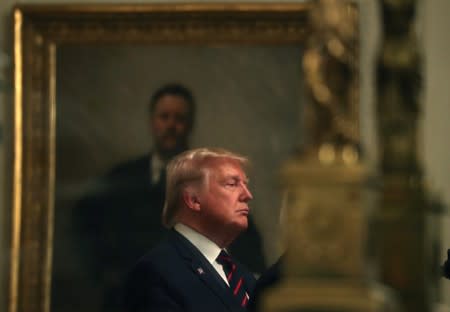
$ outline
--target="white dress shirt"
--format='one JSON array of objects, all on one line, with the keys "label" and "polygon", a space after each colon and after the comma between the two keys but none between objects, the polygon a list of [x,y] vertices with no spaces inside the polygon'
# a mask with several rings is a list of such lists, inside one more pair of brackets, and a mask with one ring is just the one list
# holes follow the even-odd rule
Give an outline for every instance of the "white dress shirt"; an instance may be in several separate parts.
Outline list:
[{"label": "white dress shirt", "polygon": [[223,267],[216,260],[220,253],[222,249],[209,239],[208,238],[185,225],[178,222],[174,227],[175,230],[182,235],[188,240],[197,248],[213,267],[222,278],[229,287],[229,284],[224,271]]}]

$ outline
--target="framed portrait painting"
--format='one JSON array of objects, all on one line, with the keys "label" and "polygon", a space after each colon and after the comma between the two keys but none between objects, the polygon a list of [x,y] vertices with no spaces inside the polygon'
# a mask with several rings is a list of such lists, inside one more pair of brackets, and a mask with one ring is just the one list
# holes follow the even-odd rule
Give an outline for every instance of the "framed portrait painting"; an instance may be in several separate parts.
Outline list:
[{"label": "framed portrait painting", "polygon": [[279,201],[276,176],[281,162],[291,155],[302,139],[300,120],[303,97],[301,61],[305,40],[308,34],[307,13],[311,4],[307,3],[229,4],[54,5],[20,5],[14,9],[14,142],[12,220],[12,249],[9,288],[9,312],[98,311],[102,309],[102,286],[93,282],[86,266],[93,256],[82,249],[83,239],[75,234],[73,217],[80,199],[88,193],[98,179],[114,165],[150,151],[152,144],[148,123],[148,103],[153,92],[163,84],[179,83],[191,90],[197,102],[197,111],[191,147],[210,146],[223,147],[248,156],[252,160],[251,185],[255,198],[252,204],[255,221],[265,240],[265,253],[275,255]]}]

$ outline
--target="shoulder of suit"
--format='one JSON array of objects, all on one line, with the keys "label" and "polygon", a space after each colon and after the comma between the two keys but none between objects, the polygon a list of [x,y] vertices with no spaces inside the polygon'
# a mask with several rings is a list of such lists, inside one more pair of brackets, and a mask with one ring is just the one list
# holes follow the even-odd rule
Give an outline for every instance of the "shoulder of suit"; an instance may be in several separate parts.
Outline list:
[{"label": "shoulder of suit", "polygon": [[134,277],[142,276],[139,278],[145,278],[145,276],[152,276],[152,278],[171,278],[175,272],[178,274],[184,271],[185,266],[183,261],[173,245],[165,241],[158,244],[142,257],[138,261],[133,267],[130,272]]},{"label": "shoulder of suit", "polygon": [[157,244],[150,250],[140,259],[138,263],[145,263],[150,264],[165,263],[173,261],[178,258],[177,251],[174,245],[170,242],[167,238]]},{"label": "shoulder of suit", "polygon": [[149,170],[150,164],[150,155],[146,154],[126,161],[118,164],[111,169],[110,169],[106,175],[106,177],[113,177],[117,176],[124,175],[138,171],[145,170],[143,171]]}]

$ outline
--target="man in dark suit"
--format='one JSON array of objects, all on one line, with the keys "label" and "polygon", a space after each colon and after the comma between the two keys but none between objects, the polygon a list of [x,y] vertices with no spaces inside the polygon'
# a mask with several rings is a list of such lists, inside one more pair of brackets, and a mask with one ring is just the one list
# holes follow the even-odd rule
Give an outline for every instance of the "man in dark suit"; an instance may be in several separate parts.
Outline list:
[{"label": "man in dark suit", "polygon": [[[149,127],[153,143],[152,152],[116,166],[105,175],[93,192],[80,201],[77,209],[75,209],[77,223],[81,225],[76,235],[85,245],[84,251],[87,255],[89,273],[93,280],[104,293],[101,300],[102,311],[115,312],[121,304],[123,280],[127,270],[150,248],[163,239],[168,233],[161,223],[161,216],[165,195],[165,168],[168,161],[180,153],[188,149],[190,135],[194,126],[196,106],[195,99],[189,89],[179,84],[166,84],[154,92],[149,103]],[[239,257],[254,272],[261,272],[264,268],[264,261],[261,238],[254,224],[250,218],[248,231],[230,247],[230,253]]]},{"label": "man in dark suit", "polygon": [[167,195],[163,212],[163,222],[166,227],[171,229],[168,239],[159,244],[140,260],[130,273],[126,289],[126,310],[131,312],[144,311],[239,311],[244,310],[249,300],[255,281],[251,273],[238,263],[228,254],[226,249],[248,225],[249,203],[252,197],[247,185],[248,180],[243,168],[247,160],[240,156],[224,150],[203,149],[186,151],[169,162],[167,173]]}]

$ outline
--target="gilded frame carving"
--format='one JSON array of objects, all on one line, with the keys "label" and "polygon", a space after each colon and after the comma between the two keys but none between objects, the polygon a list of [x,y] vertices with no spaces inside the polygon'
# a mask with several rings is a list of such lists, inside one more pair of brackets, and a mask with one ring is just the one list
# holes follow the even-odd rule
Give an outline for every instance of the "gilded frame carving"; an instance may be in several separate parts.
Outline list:
[{"label": "gilded frame carving", "polygon": [[111,43],[178,43],[189,44],[212,43],[251,44],[290,44],[303,42],[308,32],[306,17],[310,4],[275,4],[156,4],[134,5],[21,5],[13,9],[14,27],[14,143],[12,214],[11,227],[11,262],[9,286],[9,312],[34,312],[50,310],[50,292],[52,259],[54,178],[55,160],[55,129],[56,51],[59,45],[67,43],[87,44],[96,42]]}]

